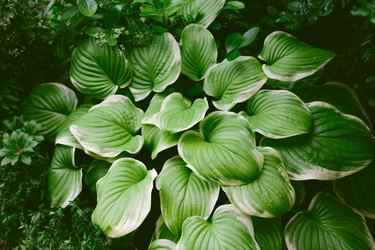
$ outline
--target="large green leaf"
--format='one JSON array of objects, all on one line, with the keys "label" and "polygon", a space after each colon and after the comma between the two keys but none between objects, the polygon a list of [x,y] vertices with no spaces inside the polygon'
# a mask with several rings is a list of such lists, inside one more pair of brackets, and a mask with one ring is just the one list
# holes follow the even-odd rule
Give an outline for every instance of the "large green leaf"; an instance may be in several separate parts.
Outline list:
[{"label": "large green leaf", "polygon": [[80,12],[84,15],[89,17],[93,15],[96,11],[98,6],[95,0],[78,0],[78,7]]},{"label": "large green leaf", "polygon": [[156,126],[162,130],[171,133],[177,133],[189,129],[200,121],[205,117],[205,114],[209,107],[206,98],[202,99],[197,99],[191,104],[190,100],[184,97],[179,93],[173,93],[169,95],[162,101],[159,112],[156,113],[150,117],[146,117],[141,123],[152,124]]},{"label": "large green leaf", "polygon": [[255,138],[251,130],[249,122],[242,116],[231,112],[221,111],[216,111],[207,116],[200,124],[200,133],[193,131],[188,131],[183,134],[178,143],[178,152],[181,157],[196,174],[210,181],[217,182],[223,185],[240,185],[248,183],[257,177],[263,165],[263,155],[256,149]]},{"label": "large green leaf", "polygon": [[98,46],[94,38],[90,38],[84,43],[76,48],[73,52],[71,59],[71,64],[70,77],[73,84],[78,90],[84,94],[104,99],[108,96],[115,94],[119,87],[122,88],[126,87],[130,82],[132,78],[132,70],[130,65],[126,59],[124,54],[115,46],[110,46],[106,44]]},{"label": "large green leaf", "polygon": [[358,211],[366,217],[373,219],[375,219],[375,197],[374,193],[375,187],[375,165],[371,163],[371,165],[360,171],[359,172],[341,179],[335,180],[334,185],[334,191],[338,198],[351,207]]},{"label": "large green leaf", "polygon": [[165,222],[169,229],[176,235],[180,235],[183,222],[189,217],[197,215],[205,219],[207,219],[213,210],[219,195],[220,186],[215,183],[202,180],[186,167],[186,163],[178,156],[175,156],[167,161],[164,165],[162,171],[156,181],[156,187],[160,192],[161,211]]},{"label": "large green leaf", "polygon": [[181,70],[181,63],[180,50],[177,42],[173,36],[169,33],[164,33],[159,35],[155,35],[151,43],[146,46],[141,47],[137,47],[130,51],[129,56],[129,60],[133,67],[134,72],[133,79],[129,88],[133,95],[136,101],[146,98],[152,91],[157,92],[163,92],[166,88],[168,86],[174,83],[177,79]]},{"label": "large green leaf", "polygon": [[216,63],[218,53],[214,37],[207,29],[200,25],[196,24],[190,24],[183,29],[181,36],[180,43],[181,57],[182,67],[181,72],[186,75],[191,79],[195,81],[201,80],[204,76],[206,72],[212,65]]},{"label": "large green leaf", "polygon": [[56,137],[55,144],[59,144],[68,146],[76,148],[83,149],[83,148],[71,133],[69,129],[70,125],[79,118],[83,115],[86,114],[93,105],[91,104],[83,104],[80,106],[70,114],[58,128]]},{"label": "large green leaf", "polygon": [[267,78],[262,71],[261,65],[255,58],[246,56],[241,56],[232,61],[225,60],[222,62],[211,67],[206,74],[204,81],[204,92],[208,95],[217,98],[213,103],[215,107],[221,110],[230,110],[235,104],[243,102],[247,100],[251,97],[263,86],[267,79]]},{"label": "large green leaf", "polygon": [[247,109],[247,115],[245,115],[249,121],[253,130],[267,137],[277,139],[289,137],[310,132],[311,128],[312,120],[311,114],[305,103],[297,96],[291,92],[284,90],[263,90],[258,93],[249,101]]},{"label": "large green leaf", "polygon": [[257,150],[264,154],[264,162],[262,170],[256,179],[247,184],[238,186],[222,186],[222,188],[231,202],[233,204],[246,214],[262,217],[270,218],[279,216],[289,211],[293,206],[295,199],[295,192],[290,182],[285,168],[282,162],[281,157],[277,151],[268,147],[258,147]]},{"label": "large green leaf", "polygon": [[153,180],[158,176],[154,169],[148,171],[143,163],[137,160],[130,158],[123,158],[114,162],[106,175],[97,182],[97,205],[92,215],[92,221],[94,225],[102,230],[105,235],[112,238],[120,237],[130,233],[139,227],[146,217],[150,210],[151,206],[151,194],[153,187]]},{"label": "large green leaf", "polygon": [[373,158],[373,140],[369,128],[357,117],[343,114],[331,105],[323,102],[313,102],[308,104],[313,120],[312,131],[308,134],[278,140],[270,139],[263,139],[262,145],[271,146],[281,153],[283,160],[291,179],[300,180],[314,179],[325,180],[331,180],[346,176],[358,171],[370,164]]},{"label": "large green leaf", "polygon": [[59,206],[63,208],[65,207],[79,195],[82,189],[82,169],[75,166],[74,158],[75,148],[65,146],[61,145],[57,145],[53,156],[49,171],[48,178],[48,189],[49,195],[51,199],[51,206]]},{"label": "large green leaf", "polygon": [[283,249],[283,230],[280,217],[274,218],[262,218],[253,216],[252,219],[254,231],[255,240],[260,245],[260,249],[271,250],[278,250]]},{"label": "large green leaf", "polygon": [[94,153],[100,156],[109,158],[118,156],[120,154],[124,151],[134,154],[140,151],[143,145],[143,139],[140,135],[136,135],[136,133],[141,127],[141,120],[143,116],[143,111],[135,107],[133,103],[125,96],[118,95],[114,95],[105,99],[103,102],[92,107],[89,112],[73,122],[73,124],[69,127],[71,132],[77,140],[85,149]]},{"label": "large green leaf", "polygon": [[182,16],[183,21],[187,24],[194,23],[200,24],[206,28],[212,23],[219,14],[223,7],[226,1],[224,0],[209,0],[211,1],[203,0],[187,0],[182,6],[180,13]]},{"label": "large green leaf", "polygon": [[375,249],[375,244],[362,216],[356,213],[350,208],[345,206],[339,202],[333,197],[327,193],[318,193],[311,202],[307,212],[302,211],[296,214],[288,223],[285,230],[285,239],[288,249],[315,250],[315,249],[328,250],[336,250]]},{"label": "large green leaf", "polygon": [[263,72],[270,78],[282,81],[293,82],[313,74],[325,65],[334,57],[334,53],[326,50],[312,47],[297,40],[296,38],[289,34],[281,31],[276,31],[267,36],[264,43],[263,49],[258,57],[267,63],[263,65]]},{"label": "large green leaf", "polygon": [[34,120],[41,124],[41,132],[46,138],[51,139],[55,136],[58,128],[68,116],[71,113],[75,110],[78,102],[75,93],[70,89],[64,85],[57,83],[45,83],[36,86],[31,92],[26,101],[24,108],[24,115],[27,120]]},{"label": "large green leaf", "polygon": [[177,245],[176,250],[188,250],[192,249],[196,250],[219,249],[238,249],[239,246],[242,250],[256,249],[260,249],[256,241],[254,240],[252,223],[250,217],[243,214],[231,205],[223,205],[217,208],[212,218],[208,221],[198,216],[194,216],[189,218],[184,222],[182,230],[182,235]]}]

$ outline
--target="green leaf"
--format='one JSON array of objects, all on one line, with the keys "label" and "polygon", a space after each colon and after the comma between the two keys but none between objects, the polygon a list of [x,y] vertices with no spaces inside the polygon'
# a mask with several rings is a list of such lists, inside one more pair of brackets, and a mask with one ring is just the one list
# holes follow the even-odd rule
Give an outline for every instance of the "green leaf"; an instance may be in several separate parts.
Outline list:
[{"label": "green leaf", "polygon": [[245,8],[245,4],[243,2],[239,1],[228,1],[225,6],[227,9],[236,10],[240,10]]},{"label": "green leaf", "polygon": [[166,239],[171,241],[175,243],[177,243],[179,239],[179,236],[177,236],[171,232],[169,228],[167,227],[165,223],[162,215],[161,214],[156,222],[156,224],[154,234],[152,239],[155,240],[162,239]]},{"label": "green leaf", "polygon": [[97,182],[97,205],[92,215],[92,221],[94,225],[102,230],[105,235],[112,238],[117,238],[129,234],[139,227],[146,217],[150,210],[151,206],[151,194],[153,187],[153,180],[158,176],[154,169],[148,171],[142,162],[131,158],[123,158],[114,162],[106,175]]},{"label": "green leaf", "polygon": [[169,240],[164,239],[160,239],[152,242],[149,247],[148,250],[175,250],[176,248],[176,243],[173,242]]},{"label": "green leaf", "polygon": [[192,127],[204,118],[205,114],[209,107],[206,98],[202,99],[196,99],[192,105],[190,100],[184,97],[179,93],[173,93],[164,98],[161,104],[159,112],[155,113],[150,117],[146,117],[147,119],[142,121],[143,124],[152,124],[156,126],[163,131],[171,133],[177,133],[188,129]]},{"label": "green leaf", "polygon": [[182,66],[181,70],[182,74],[187,76],[194,81],[198,81],[202,79],[206,73],[209,68],[216,63],[217,57],[218,52],[214,37],[207,29],[200,25],[196,24],[190,24],[184,28],[182,32],[180,41],[181,59]]},{"label": "green leaf", "polygon": [[243,113],[250,123],[253,130],[267,137],[275,139],[279,139],[293,136],[307,133],[311,131],[312,117],[307,105],[297,96],[291,92],[284,90],[263,90],[259,92],[249,101],[247,109],[247,115]]},{"label": "green leaf", "polygon": [[260,245],[260,249],[273,250],[278,250],[283,249],[283,230],[280,217],[274,218],[267,218],[267,219],[253,216],[252,219],[255,237],[256,242]]},{"label": "green leaf", "polygon": [[284,81],[293,82],[313,74],[325,65],[334,57],[334,53],[326,50],[312,47],[299,41],[294,37],[287,33],[280,31],[276,31],[268,35],[265,40],[263,49],[258,57],[267,63],[263,65],[263,71],[269,78]]},{"label": "green leaf", "polygon": [[375,165],[373,164],[358,172],[349,176],[334,181],[334,190],[337,197],[346,204],[362,214],[364,216],[375,220],[375,197],[373,191],[375,188]]},{"label": "green leaf", "polygon": [[264,162],[262,170],[256,179],[247,184],[238,186],[222,186],[222,188],[233,205],[237,207],[243,212],[249,215],[253,215],[259,217],[263,217],[267,218],[276,217],[286,213],[292,208],[295,200],[295,192],[289,180],[288,175],[282,161],[280,154],[274,149],[267,147],[263,148],[258,146],[257,150],[264,154]]},{"label": "green leaf", "polygon": [[80,106],[69,115],[59,127],[57,131],[57,135],[56,137],[55,144],[59,144],[68,146],[76,148],[83,149],[83,148],[71,133],[69,129],[70,125],[73,123],[83,115],[87,113],[92,106],[92,104],[83,104]]},{"label": "green leaf", "polygon": [[226,37],[225,44],[226,53],[228,54],[233,51],[239,48],[241,44],[242,36],[240,33],[232,33]]},{"label": "green leaf", "polygon": [[176,250],[188,250],[192,249],[196,250],[219,249],[234,249],[232,248],[241,246],[241,249],[245,250],[260,249],[253,236],[254,234],[251,219],[231,205],[223,205],[217,208],[211,220],[207,221],[199,216],[194,216],[189,218],[184,222],[182,230],[182,235],[177,245]]},{"label": "green leaf", "polygon": [[111,165],[111,164],[105,161],[98,160],[94,160],[89,169],[86,173],[84,177],[84,179],[85,183],[90,190],[93,194],[96,194],[96,184],[98,180],[105,176],[109,169]]},{"label": "green leaf", "polygon": [[129,60],[133,67],[134,73],[132,82],[129,88],[133,95],[136,101],[146,98],[152,91],[157,92],[163,92],[167,87],[175,82],[179,76],[181,69],[181,63],[180,50],[177,42],[173,36],[169,33],[163,33],[165,34],[155,35],[151,43],[146,46],[141,47],[137,47],[130,51],[129,56]]},{"label": "green leaf", "polygon": [[190,0],[184,2],[180,11],[181,16],[183,21],[187,24],[194,23],[200,24],[206,28],[213,22],[223,8],[226,1],[224,0],[212,0],[208,1],[204,0]]},{"label": "green leaf", "polygon": [[89,17],[93,15],[94,15],[97,10],[98,5],[97,4],[95,0],[78,0],[78,6],[79,10],[81,13],[82,14]]},{"label": "green leaf", "polygon": [[64,85],[57,83],[45,83],[36,86],[31,92],[26,101],[24,108],[24,115],[26,120],[34,120],[41,125],[40,133],[48,139],[52,139],[56,134],[58,128],[63,122],[69,114],[73,112],[76,108],[78,100],[74,92]]},{"label": "green leaf", "polygon": [[257,36],[257,35],[259,31],[259,27],[254,27],[250,29],[243,34],[241,39],[241,43],[239,47],[239,48],[243,48],[248,46],[253,43],[253,42]]},{"label": "green leaf", "polygon": [[213,101],[215,107],[221,110],[230,110],[235,104],[243,102],[247,100],[251,97],[263,86],[267,79],[267,77],[263,74],[260,63],[253,57],[242,56],[232,61],[225,60],[221,63],[215,65],[210,68],[207,73],[204,80],[204,92],[208,95],[216,98],[219,100]]},{"label": "green leaf", "polygon": [[241,52],[237,50],[235,50],[231,52],[227,55],[226,59],[229,61],[232,61],[236,59],[241,56]]},{"label": "green leaf", "polygon": [[298,180],[318,179],[319,180],[331,180],[346,176],[358,171],[370,164],[373,158],[373,140],[369,129],[359,118],[349,115],[345,115],[329,104],[322,102],[313,102],[308,104],[313,119],[312,130],[309,134],[301,135],[280,140],[264,139],[261,144],[273,147],[283,155],[283,160],[291,179]]},{"label": "green leaf", "polygon": [[199,123],[200,133],[193,131],[187,131],[183,134],[178,143],[178,152],[189,168],[193,170],[195,174],[210,181],[216,182],[225,185],[242,185],[248,183],[257,177],[261,170],[263,163],[263,155],[256,149],[255,138],[248,122],[245,118],[232,112],[217,111],[212,113]]},{"label": "green leaf", "polygon": [[88,95],[103,99],[111,95],[115,94],[118,89],[128,86],[132,78],[132,70],[130,65],[126,59],[124,54],[120,51],[118,47],[105,44],[98,46],[94,38],[90,38],[84,43],[76,48],[73,52],[71,59],[71,63],[70,78],[74,86],[82,93]]},{"label": "green leaf", "polygon": [[187,167],[185,162],[178,156],[175,156],[167,161],[164,165],[162,171],[156,180],[156,187],[160,192],[161,211],[166,224],[174,235],[180,235],[183,222],[189,217],[197,215],[205,219],[207,219],[213,210],[219,195],[220,186],[218,184],[202,180],[197,176]]},{"label": "green leaf", "polygon": [[307,212],[302,211],[296,214],[288,223],[285,230],[285,239],[288,249],[302,249],[306,250],[321,249],[327,250],[334,249],[375,249],[375,244],[362,216],[356,213],[350,208],[345,206],[339,202],[333,197],[327,193],[318,193],[313,199],[310,204]]},{"label": "green leaf", "polygon": [[73,122],[73,123],[70,127],[70,131],[77,140],[85,149],[103,157],[111,158],[119,155],[124,151],[134,154],[140,151],[143,145],[143,138],[135,133],[141,128],[141,120],[143,116],[143,111],[135,107],[133,103],[125,96],[118,95],[114,95],[107,98],[99,104],[92,107],[89,112]]},{"label": "green leaf", "polygon": [[79,195],[82,189],[82,169],[75,166],[74,159],[75,148],[73,148],[61,145],[57,145],[54,152],[48,175],[48,192],[51,199],[51,206],[59,206],[63,208],[65,207]]}]

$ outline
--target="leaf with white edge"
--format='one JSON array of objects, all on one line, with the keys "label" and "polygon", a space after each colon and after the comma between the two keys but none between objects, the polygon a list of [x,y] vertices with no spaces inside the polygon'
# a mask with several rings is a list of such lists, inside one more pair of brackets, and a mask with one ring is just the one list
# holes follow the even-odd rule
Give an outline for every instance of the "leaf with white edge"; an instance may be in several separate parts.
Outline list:
[{"label": "leaf with white edge", "polygon": [[83,149],[83,148],[71,133],[69,129],[70,125],[72,125],[72,123],[83,115],[86,114],[93,105],[91,104],[82,104],[65,119],[63,123],[59,126],[56,137],[55,144],[59,144],[68,146],[76,148]]},{"label": "leaf with white edge", "polygon": [[98,98],[103,99],[116,93],[119,88],[123,88],[129,85],[132,78],[132,69],[123,52],[121,52],[117,46],[110,46],[106,44],[100,46],[96,44],[95,38],[89,38],[86,42],[79,46],[72,52],[71,63],[70,78],[72,83],[81,93]]},{"label": "leaf with white edge", "polygon": [[295,200],[295,192],[289,180],[288,175],[282,161],[280,154],[274,149],[267,147],[258,147],[257,150],[264,154],[264,162],[262,170],[256,179],[247,184],[238,186],[221,186],[231,203],[248,215],[253,215],[259,217],[263,217],[267,218],[276,217],[286,213],[292,208]]},{"label": "leaf with white edge", "polygon": [[182,235],[177,245],[177,250],[188,250],[192,249],[196,250],[219,249],[233,249],[241,246],[241,249],[246,250],[260,249],[254,238],[253,226],[250,217],[242,213],[232,205],[223,205],[217,208],[212,218],[208,221],[198,216],[191,217],[185,220],[182,230]]},{"label": "leaf with white edge", "polygon": [[375,196],[373,192],[375,189],[375,165],[371,163],[371,165],[360,171],[352,175],[334,181],[334,190],[337,197],[349,206],[353,208],[360,213],[366,217],[373,219],[375,219]]},{"label": "leaf with white edge", "polygon": [[144,114],[142,121],[145,125],[146,124],[152,123],[153,117],[156,114],[160,111],[163,101],[164,100],[166,96],[162,94],[155,94],[151,100],[147,109]]},{"label": "leaf with white edge", "polygon": [[178,152],[189,168],[193,170],[195,174],[207,180],[219,183],[222,185],[242,185],[248,183],[257,177],[261,170],[263,163],[263,155],[256,148],[254,135],[247,120],[243,117],[235,113],[223,111],[216,111],[207,116],[207,117],[199,123],[200,133],[190,130],[185,132],[180,139],[178,143]]},{"label": "leaf with white edge", "polygon": [[172,93],[165,98],[162,102],[160,109],[160,111],[145,121],[143,119],[142,123],[147,123],[152,124],[156,126],[162,130],[171,133],[177,133],[188,129],[192,127],[204,118],[205,114],[209,107],[208,103],[206,98],[202,99],[196,99],[192,105],[189,99],[185,98],[179,93]]},{"label": "leaf with white edge", "polygon": [[196,24],[190,24],[184,28],[182,32],[180,41],[181,59],[182,66],[181,70],[182,74],[187,76],[194,81],[198,81],[202,79],[209,68],[216,63],[218,53],[217,48],[214,37],[207,29],[200,25]]},{"label": "leaf with white edge", "polygon": [[306,104],[297,96],[291,92],[284,90],[262,90],[255,95],[249,102],[247,108],[247,114],[243,113],[250,123],[253,130],[267,137],[275,139],[281,139],[310,132],[312,123],[312,116]]},{"label": "leaf with white edge", "polygon": [[155,159],[160,152],[177,145],[178,141],[181,136],[181,133],[175,133],[175,134],[160,130],[158,127],[151,125],[143,124],[141,132],[144,139],[144,144],[147,149],[151,151],[151,159]]},{"label": "leaf with white edge", "polygon": [[118,95],[114,95],[107,98],[99,104],[92,107],[89,112],[73,122],[73,124],[69,127],[71,132],[77,140],[85,149],[94,153],[102,157],[110,158],[118,156],[124,151],[133,154],[139,152],[143,145],[143,138],[135,133],[141,128],[141,120],[143,116],[143,111],[135,107],[133,103],[125,96]]},{"label": "leaf with white edge", "polygon": [[133,67],[134,72],[133,79],[129,88],[136,101],[139,101],[147,97],[152,92],[163,92],[167,87],[175,82],[179,76],[181,69],[181,61],[180,50],[177,42],[173,36],[169,33],[162,33],[164,34],[155,35],[152,41],[147,46],[137,47],[130,51],[128,58]]},{"label": "leaf with white edge", "polygon": [[176,243],[179,241],[179,236],[174,235],[166,225],[165,223],[162,215],[161,214],[156,222],[156,224],[154,234],[152,240],[165,239],[169,240]]},{"label": "leaf with white edge", "polygon": [[373,159],[373,149],[374,145],[371,133],[368,127],[357,117],[350,115],[345,115],[328,103],[320,102],[307,103],[313,118],[312,131],[307,134],[277,140],[265,138],[260,144],[275,148],[282,156],[290,178],[294,180],[307,180],[311,179],[326,180],[334,180],[354,173],[369,165]]},{"label": "leaf with white edge", "polygon": [[57,145],[53,156],[48,175],[48,191],[51,198],[51,206],[58,206],[64,208],[79,195],[82,189],[82,169],[75,166],[74,159],[75,148],[65,146],[61,145]]},{"label": "leaf with white edge", "polygon": [[224,0],[209,0],[211,1],[203,0],[188,0],[183,4],[181,9],[179,13],[181,14],[183,20],[186,24],[195,23],[200,24],[206,28],[213,22],[223,8],[226,1]]},{"label": "leaf with white edge", "polygon": [[262,60],[266,62],[262,67],[265,74],[270,78],[282,81],[293,82],[313,74],[329,62],[334,57],[334,53],[326,50],[310,46],[301,42],[291,35],[285,32],[279,31],[275,31],[266,37],[262,51],[258,57]]},{"label": "leaf with white edge", "polygon": [[40,133],[48,139],[52,139],[56,134],[59,126],[63,123],[67,116],[75,110],[78,102],[77,98],[74,92],[63,84],[55,83],[46,83],[35,86],[27,98],[24,108],[24,115],[27,120],[34,120],[41,125]]},{"label": "leaf with white edge", "polygon": [[114,162],[106,175],[97,182],[97,205],[92,215],[92,221],[94,225],[102,230],[105,235],[112,238],[117,238],[129,234],[138,228],[145,219],[151,208],[151,194],[153,187],[153,180],[158,176],[154,169],[148,171],[143,163],[137,160],[130,158],[123,158]]},{"label": "leaf with white edge", "polygon": [[175,250],[177,245],[173,242],[169,240],[164,239],[160,239],[152,242],[148,248],[148,250]]},{"label": "leaf with white edge", "polygon": [[95,14],[96,11],[98,6],[95,0],[78,0],[78,7],[80,12],[84,15],[88,17],[89,17]]},{"label": "leaf with white edge", "polygon": [[225,60],[222,62],[211,67],[206,74],[203,85],[204,91],[207,95],[217,98],[217,100],[213,101],[213,105],[220,110],[230,110],[235,104],[243,102],[250,98],[263,86],[267,79],[262,70],[261,65],[255,58],[246,56],[241,56],[232,61]]},{"label": "leaf with white edge", "polygon": [[337,250],[362,249],[375,249],[375,245],[370,232],[367,227],[364,217],[356,213],[350,208],[340,203],[332,196],[327,193],[318,193],[311,202],[307,211],[303,211],[296,214],[287,224],[285,230],[285,239],[288,249],[300,249],[307,250],[320,249],[329,250],[333,249]]},{"label": "leaf with white edge", "polygon": [[283,230],[280,217],[274,218],[267,218],[267,219],[253,216],[252,219],[255,237],[256,242],[260,245],[260,249],[273,250],[278,250],[283,249]]},{"label": "leaf with white edge", "polygon": [[183,222],[189,217],[197,215],[205,219],[207,219],[213,210],[219,195],[220,186],[215,183],[202,180],[189,169],[184,161],[179,156],[175,156],[167,161],[164,165],[162,170],[156,181],[156,187],[160,192],[161,211],[165,222],[169,229],[176,235],[180,235]]}]

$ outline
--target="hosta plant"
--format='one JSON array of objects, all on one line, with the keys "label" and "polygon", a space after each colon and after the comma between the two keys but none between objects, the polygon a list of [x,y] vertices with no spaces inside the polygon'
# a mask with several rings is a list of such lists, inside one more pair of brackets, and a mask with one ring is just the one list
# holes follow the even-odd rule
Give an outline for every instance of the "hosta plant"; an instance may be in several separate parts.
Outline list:
[{"label": "hosta plant", "polygon": [[[49,174],[49,192],[52,206],[65,207],[79,195],[85,182],[89,187],[97,201],[92,217],[93,225],[109,237],[120,237],[136,231],[159,202],[152,201],[152,193],[158,191],[161,211],[149,249],[282,249],[284,237],[288,249],[373,249],[374,243],[363,216],[374,218],[374,198],[369,190],[357,183],[363,170],[373,177],[373,137],[364,110],[352,92],[337,82],[334,87],[345,93],[335,101],[319,96],[319,91],[310,96],[301,94],[312,89],[303,80],[320,70],[335,56],[332,52],[307,45],[291,35],[281,31],[272,32],[266,39],[259,56],[244,55],[230,61],[226,59],[220,61],[214,37],[207,28],[226,1],[195,1],[180,2],[177,8],[172,1],[164,6],[166,11],[173,6],[173,15],[181,18],[186,25],[179,37],[169,32],[155,35],[149,44],[125,49],[125,53],[115,46],[98,45],[93,37],[75,49],[72,55],[70,78],[77,91],[89,97],[82,101],[77,98],[75,91],[60,83],[47,83],[36,86],[25,103],[25,116],[40,123],[42,127],[42,134],[56,143]],[[297,205],[303,180],[333,180],[338,199],[327,193],[316,194],[306,213]],[[92,162],[77,164],[75,157],[79,150],[92,157]],[[291,87],[287,90],[273,89],[270,82],[282,81]],[[365,190],[367,202],[361,202],[355,195],[357,190]],[[142,1],[143,10],[152,5],[150,1]],[[80,1],[81,10],[88,14],[83,3],[88,1]],[[283,228],[285,218],[291,218],[286,226],[284,235]],[[201,91],[192,92],[190,86],[198,86]],[[315,87],[323,90],[332,83]],[[352,103],[357,108],[348,110]]]}]

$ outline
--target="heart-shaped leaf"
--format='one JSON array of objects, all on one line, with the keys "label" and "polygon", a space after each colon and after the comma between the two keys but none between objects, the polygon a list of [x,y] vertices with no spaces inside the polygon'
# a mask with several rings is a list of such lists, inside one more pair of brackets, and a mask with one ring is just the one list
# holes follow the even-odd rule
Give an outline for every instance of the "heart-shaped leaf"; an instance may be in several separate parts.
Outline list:
[{"label": "heart-shaped leaf", "polygon": [[78,7],[80,12],[84,15],[89,17],[93,15],[96,11],[98,6],[95,0],[78,0]]},{"label": "heart-shaped leaf", "polygon": [[217,182],[223,185],[242,185],[250,182],[258,176],[263,164],[263,156],[256,148],[254,136],[249,123],[245,118],[235,113],[222,111],[218,111],[210,114],[200,123],[200,133],[193,131],[188,131],[183,134],[178,143],[178,152],[181,157],[196,174],[210,181]]},{"label": "heart-shaped leaf", "polygon": [[327,193],[318,193],[311,202],[307,212],[298,212],[288,223],[285,230],[285,239],[288,249],[305,249],[303,250],[324,249],[375,249],[375,244],[362,216],[356,213],[351,209],[340,203],[333,197]]},{"label": "heart-shaped leaf", "polygon": [[289,180],[288,175],[282,162],[281,157],[277,151],[268,147],[258,147],[257,150],[264,154],[264,162],[262,170],[256,179],[247,184],[238,186],[222,186],[222,188],[231,202],[233,204],[246,214],[267,218],[279,216],[289,211],[293,206],[295,198],[295,192]]},{"label": "heart-shaped leaf", "polygon": [[202,180],[186,167],[186,163],[178,156],[175,156],[167,161],[164,165],[162,171],[156,181],[156,187],[160,192],[161,211],[165,222],[169,229],[176,235],[180,235],[183,222],[189,217],[197,215],[205,219],[207,219],[213,210],[219,195],[220,186],[215,183]]},{"label": "heart-shaped leaf", "polygon": [[118,89],[128,86],[132,78],[132,69],[125,56],[116,46],[110,46],[106,44],[98,46],[94,38],[90,38],[84,43],[76,48],[72,53],[71,62],[70,79],[73,84],[81,93],[103,99],[111,95],[115,94]]},{"label": "heart-shaped leaf", "polygon": [[318,179],[319,180],[331,180],[346,176],[358,171],[370,164],[373,158],[373,141],[371,133],[368,127],[357,117],[343,114],[331,105],[323,102],[314,102],[307,104],[313,118],[312,130],[309,134],[301,135],[279,140],[265,139],[260,143],[263,145],[271,146],[281,153],[286,168],[291,179],[298,180]]},{"label": "heart-shaped leaf", "polygon": [[206,72],[212,65],[216,63],[218,53],[215,41],[213,36],[207,29],[200,25],[196,24],[190,24],[184,28],[182,32],[180,41],[181,59],[182,65],[181,72],[186,75],[191,79],[195,81],[201,80],[204,76]]},{"label": "heart-shaped leaf", "polygon": [[82,189],[82,169],[75,167],[74,156],[75,150],[74,148],[61,145],[57,145],[53,156],[49,171],[48,178],[48,189],[49,195],[51,199],[51,206],[59,206],[63,208],[65,207],[79,195]]},{"label": "heart-shaped leaf", "polygon": [[41,125],[40,133],[44,135],[47,139],[51,139],[55,136],[59,126],[62,124],[69,114],[73,112],[76,108],[78,100],[74,92],[64,85],[57,83],[45,83],[36,86],[31,92],[26,101],[24,108],[24,115],[27,120],[34,120]]},{"label": "heart-shaped leaf", "polygon": [[252,220],[254,231],[255,240],[260,245],[260,249],[273,250],[278,250],[283,249],[283,230],[280,217],[274,218],[262,218],[253,216]]},{"label": "heart-shaped leaf", "polygon": [[146,98],[152,91],[157,92],[163,92],[166,88],[168,86],[174,83],[177,79],[181,70],[181,63],[180,50],[177,42],[173,36],[169,33],[164,33],[159,35],[155,35],[151,43],[146,46],[141,47],[137,47],[130,51],[129,56],[129,60],[133,67],[134,73],[132,82],[129,88],[133,95],[136,101]]},{"label": "heart-shaped leaf", "polygon": [[142,162],[136,160],[131,158],[123,158],[114,162],[106,175],[97,182],[97,205],[92,215],[92,221],[94,225],[102,230],[105,235],[112,238],[120,237],[129,234],[139,227],[146,217],[150,210],[151,206],[151,194],[153,187],[153,180],[158,176],[154,169],[148,171]]},{"label": "heart-shaped leaf", "polygon": [[118,95],[114,95],[105,99],[103,102],[92,107],[89,112],[73,122],[73,124],[69,127],[71,132],[77,140],[85,149],[94,153],[100,156],[109,158],[118,156],[120,154],[124,151],[134,154],[140,151],[143,145],[143,139],[140,135],[136,135],[136,133],[141,127],[141,120],[143,116],[143,111],[135,107],[133,103],[125,96]]},{"label": "heart-shaped leaf", "polygon": [[267,63],[262,66],[265,74],[270,78],[282,81],[293,82],[313,74],[325,65],[334,57],[334,53],[326,50],[312,47],[299,41],[294,37],[287,33],[280,31],[275,31],[266,37],[262,51],[258,57]]},{"label": "heart-shaped leaf", "polygon": [[210,68],[207,73],[204,80],[204,92],[208,95],[216,98],[219,100],[212,101],[215,107],[221,110],[230,110],[235,104],[243,102],[247,100],[251,97],[263,86],[267,79],[262,70],[259,62],[253,57],[242,56],[232,61],[225,60],[221,63],[215,65]]},{"label": "heart-shaped leaf", "polygon": [[231,205],[223,205],[217,208],[212,218],[208,221],[198,216],[194,216],[189,218],[184,222],[182,230],[182,235],[177,245],[176,250],[188,250],[192,249],[196,250],[219,249],[230,249],[241,247],[241,249],[247,250],[254,249],[259,249],[258,243],[254,240],[252,223],[250,217],[243,214]]},{"label": "heart-shaped leaf", "polygon": [[289,137],[310,132],[311,128],[312,120],[311,114],[305,103],[297,96],[291,92],[284,90],[263,90],[258,93],[249,101],[247,109],[247,116],[245,113],[245,116],[249,121],[253,130],[269,138],[277,139]]}]

